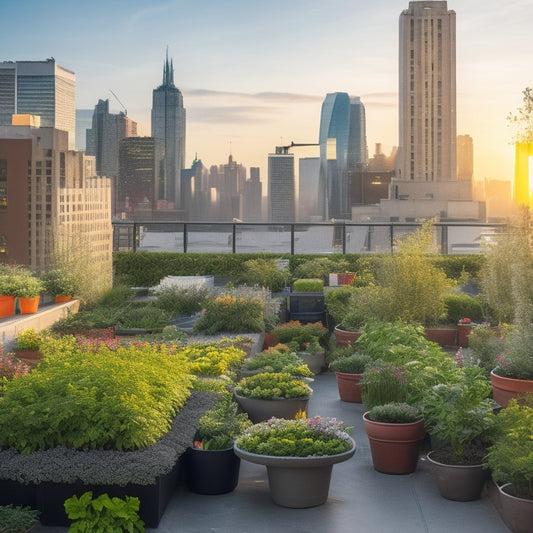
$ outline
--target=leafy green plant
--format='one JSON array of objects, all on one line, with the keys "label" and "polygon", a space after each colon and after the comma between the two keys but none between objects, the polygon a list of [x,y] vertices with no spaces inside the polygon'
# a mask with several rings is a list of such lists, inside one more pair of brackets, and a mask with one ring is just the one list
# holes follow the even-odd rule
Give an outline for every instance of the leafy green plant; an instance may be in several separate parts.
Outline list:
[{"label": "leafy green plant", "polygon": [[342,287],[327,288],[324,293],[324,302],[328,313],[334,320],[335,324],[339,324],[342,320],[344,316],[348,313],[353,294],[355,293],[355,288],[350,286],[340,286]]},{"label": "leafy green plant", "polygon": [[514,328],[507,334],[505,339],[506,343],[506,350],[496,357],[497,364],[493,372],[499,375],[510,378],[528,380],[533,380],[533,356],[531,353],[531,344],[533,341],[533,327],[530,325]]},{"label": "leafy green plant", "polygon": [[474,325],[469,336],[469,347],[471,351],[471,360],[485,370],[485,374],[489,375],[490,371],[496,367],[498,363],[497,359],[500,354],[504,353],[507,347],[505,337],[509,332],[509,327],[492,328],[488,325]]},{"label": "leafy green plant", "polygon": [[400,366],[389,364],[385,364],[381,366],[375,366],[365,371],[362,376],[360,382],[363,403],[370,409],[378,405],[382,405],[395,402],[404,402],[407,398],[408,391],[406,386],[406,370]]},{"label": "leafy green plant", "polygon": [[412,406],[404,402],[395,402],[386,404],[374,406],[368,413],[367,417],[373,421],[387,423],[411,423],[422,419],[422,412],[418,407]]},{"label": "leafy green plant", "polygon": [[66,270],[62,269],[57,269],[46,272],[40,276],[44,286],[44,290],[49,294],[53,296],[65,296],[74,295],[79,287],[74,276]]},{"label": "leafy green plant", "polygon": [[258,258],[245,261],[243,267],[243,271],[238,277],[238,283],[245,284],[251,286],[255,285],[268,288],[273,292],[280,292],[290,281],[290,269],[279,269],[274,259]]},{"label": "leafy green plant", "polygon": [[349,263],[344,259],[331,259],[327,257],[320,257],[318,258],[308,259],[294,267],[293,273],[296,278],[307,278],[305,279],[318,278],[323,279],[333,272],[346,272],[349,268]]},{"label": "leafy green plant", "polygon": [[33,298],[39,296],[44,289],[44,286],[40,279],[30,274],[24,274],[22,275],[17,275],[13,277],[13,295],[20,298]]},{"label": "leafy green plant", "polygon": [[0,506],[0,533],[27,533],[32,529],[39,517],[40,512],[32,509],[28,506],[25,507],[21,506],[5,505],[7,506]]},{"label": "leafy green plant", "polygon": [[194,446],[206,450],[220,450],[232,447],[234,441],[244,430],[252,425],[247,414],[238,412],[238,405],[231,396],[225,394],[218,404],[207,412],[199,421]]},{"label": "leafy green plant", "polygon": [[192,315],[202,310],[209,293],[206,287],[174,287],[170,286],[162,289],[157,292],[157,301],[156,305],[160,308],[174,315]]},{"label": "leafy green plant", "polygon": [[98,307],[113,308],[121,308],[130,304],[132,300],[132,292],[130,288],[123,285],[119,285],[103,292],[97,303]]},{"label": "leafy green plant", "polygon": [[135,328],[151,330],[161,330],[167,325],[172,316],[169,312],[149,304],[147,305],[132,305],[127,307],[120,312],[117,317],[117,321],[116,325],[123,328]]},{"label": "leafy green plant", "polygon": [[311,419],[299,418],[292,420],[279,419],[273,418],[268,421],[254,425],[242,436],[237,439],[236,443],[239,448],[249,452],[263,455],[301,457],[332,455],[340,454],[351,449],[352,445],[343,423],[333,419],[323,419],[318,416]]},{"label": "leafy green plant", "polygon": [[281,373],[261,373],[250,377],[242,378],[235,388],[235,391],[238,395],[250,398],[273,400],[280,399],[307,397],[312,393],[311,388],[301,380],[293,378],[291,374],[285,372]]},{"label": "leafy green plant", "polygon": [[41,343],[44,338],[43,334],[37,332],[32,328],[28,328],[30,329],[25,330],[18,334],[16,341],[16,350],[39,350]]},{"label": "leafy green plant", "polygon": [[511,493],[517,497],[533,500],[533,441],[531,437],[533,433],[533,394],[527,394],[520,400],[512,398],[506,408],[501,410],[496,417],[495,430],[495,435],[492,445],[488,448],[487,465],[492,472],[493,479],[501,483],[511,483]]},{"label": "leafy green plant", "polygon": [[293,292],[322,292],[324,288],[324,283],[322,279],[311,278],[309,279],[298,279],[294,281],[293,286]]},{"label": "leafy green plant", "polygon": [[282,349],[283,344],[276,347],[272,348],[267,351],[261,352],[252,357],[248,358],[243,365],[243,370],[263,372],[285,372],[298,377],[311,377],[314,375],[309,369],[302,359],[297,354]]},{"label": "leafy green plant", "polygon": [[279,325],[273,328],[271,333],[279,342],[286,345],[292,350],[297,352],[314,351],[320,350],[326,346],[329,335],[328,331],[320,322],[303,324],[298,321],[293,320]]},{"label": "leafy green plant", "polygon": [[127,531],[132,533],[145,531],[144,522],[140,519],[138,513],[141,501],[136,497],[125,496],[124,500],[117,497],[110,498],[107,492],[93,499],[93,491],[87,491],[78,498],[75,494],[65,501],[64,505],[67,517],[72,521],[68,532],[77,533],[121,533]]},{"label": "leafy green plant", "polygon": [[459,293],[455,294],[450,294],[445,297],[446,317],[446,321],[450,323],[457,323],[462,319],[466,317],[470,318],[472,322],[478,323],[482,322],[484,318],[483,304],[481,295],[473,296],[463,293]]},{"label": "leafy green plant", "polygon": [[334,371],[353,374],[361,374],[365,372],[365,371],[371,363],[371,359],[368,355],[362,354],[354,354],[347,357],[342,357],[337,359],[333,361],[330,368]]},{"label": "leafy green plant", "polygon": [[198,376],[214,376],[234,373],[241,368],[243,361],[246,356],[246,352],[233,344],[229,344],[223,342],[192,343],[180,349],[179,353],[191,362],[190,371]]}]

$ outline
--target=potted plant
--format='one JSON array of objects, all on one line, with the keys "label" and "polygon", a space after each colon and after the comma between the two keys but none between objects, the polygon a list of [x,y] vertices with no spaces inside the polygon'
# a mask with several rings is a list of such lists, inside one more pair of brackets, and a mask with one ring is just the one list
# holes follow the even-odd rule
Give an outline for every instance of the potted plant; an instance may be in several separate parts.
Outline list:
[{"label": "potted plant", "polygon": [[357,353],[346,357],[341,357],[333,361],[330,368],[335,372],[336,376],[339,394],[342,401],[362,403],[361,389],[359,383],[362,375],[370,364],[372,359],[369,356]]},{"label": "potted plant", "polygon": [[4,318],[15,314],[15,299],[14,292],[16,287],[15,280],[15,273],[14,269],[0,265],[0,318]]},{"label": "potted plant", "polygon": [[16,347],[15,349],[16,357],[25,363],[33,366],[43,357],[40,349],[44,336],[36,332],[32,327],[19,333],[16,339]]},{"label": "potted plant", "polygon": [[21,273],[17,274],[13,277],[13,295],[19,299],[20,313],[23,314],[32,314],[36,312],[39,304],[40,294],[43,291],[44,287],[41,281],[30,273],[21,271]]},{"label": "potted plant", "polygon": [[433,387],[426,393],[424,401],[424,416],[427,430],[431,437],[433,449],[427,456],[432,468],[441,495],[448,499],[458,501],[469,501],[479,498],[487,477],[484,459],[491,432],[495,422],[495,403],[490,398],[490,385],[478,367],[465,367],[458,375],[458,382],[449,384],[440,384]]},{"label": "potted plant", "polygon": [[233,491],[237,485],[239,476],[240,460],[235,454],[233,448],[233,442],[251,423],[246,413],[238,413],[238,406],[229,394],[225,394],[216,406],[206,412],[204,416],[199,420],[193,446],[188,448],[185,457],[184,467],[186,483],[192,492],[200,494],[220,494]]},{"label": "potted plant", "polygon": [[487,460],[487,465],[491,472],[495,484],[489,484],[489,492],[502,518],[513,533],[528,533],[531,529],[531,518],[533,514],[533,444],[531,436],[533,435],[533,395],[527,394],[519,400],[511,399],[507,407],[501,410],[496,417],[495,434],[492,444],[488,449]]},{"label": "potted plant", "polygon": [[77,290],[77,284],[73,275],[71,275],[67,270],[56,269],[44,273],[41,277],[45,291],[50,295],[55,297],[55,302],[59,303],[70,300]]},{"label": "potted plant", "polygon": [[389,474],[406,474],[411,473],[416,469],[419,453],[420,444],[425,434],[424,423],[420,409],[403,402],[393,402],[387,404],[375,406],[363,415],[366,432],[369,440],[374,468],[378,471]]},{"label": "potted plant", "polygon": [[270,491],[273,501],[279,505],[292,508],[305,508],[320,505],[327,501],[332,469],[333,465],[351,458],[355,452],[355,443],[347,433],[343,423],[317,416],[311,419],[300,418],[291,420],[273,418],[265,422],[254,425],[235,441],[235,453],[244,460],[267,466]]},{"label": "potted plant", "polygon": [[407,373],[404,366],[390,363],[382,363],[378,360],[373,363],[362,375],[360,382],[363,403],[370,409],[376,406],[391,403],[401,403],[406,401],[408,394],[408,389],[406,385],[406,379]]},{"label": "potted plant", "polygon": [[294,418],[299,411],[306,412],[312,390],[309,385],[285,372],[281,373],[271,373],[265,372],[241,379],[235,388],[234,394],[237,401],[243,410],[247,412],[253,423],[261,422],[275,416],[281,418]]},{"label": "potted plant", "polygon": [[273,373],[285,372],[290,373],[293,377],[304,378],[311,378],[314,374],[304,362],[296,353],[292,352],[285,345],[279,344],[274,347],[270,348],[251,357],[246,360],[240,373],[244,376],[248,376],[264,372],[275,372]]}]

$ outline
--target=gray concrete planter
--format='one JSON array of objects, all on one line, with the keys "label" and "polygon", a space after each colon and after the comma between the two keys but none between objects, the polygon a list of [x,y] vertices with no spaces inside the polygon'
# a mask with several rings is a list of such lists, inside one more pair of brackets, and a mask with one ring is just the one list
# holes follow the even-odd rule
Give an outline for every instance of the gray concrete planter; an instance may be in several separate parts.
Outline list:
[{"label": "gray concrete planter", "polygon": [[243,450],[234,445],[235,453],[242,459],[257,464],[266,465],[271,496],[275,504],[285,507],[294,508],[305,508],[317,506],[327,502],[333,465],[348,460],[354,455],[356,448],[355,441],[350,437],[352,445],[351,449],[343,453],[329,456],[311,457],[280,457],[260,455]]},{"label": "gray concrete planter", "polygon": [[235,398],[241,407],[248,415],[250,419],[254,424],[260,422],[265,421],[273,417],[289,419],[293,419],[299,411],[307,412],[309,397],[268,400],[244,397],[234,393]]}]

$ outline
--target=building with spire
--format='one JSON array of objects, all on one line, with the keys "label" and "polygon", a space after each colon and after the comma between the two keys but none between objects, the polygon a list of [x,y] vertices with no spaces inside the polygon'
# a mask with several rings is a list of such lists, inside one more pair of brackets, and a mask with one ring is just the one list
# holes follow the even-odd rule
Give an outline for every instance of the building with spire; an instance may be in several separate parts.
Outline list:
[{"label": "building with spire", "polygon": [[165,200],[168,206],[172,205],[175,210],[182,207],[180,184],[181,184],[181,171],[184,167],[185,149],[186,112],[183,106],[183,99],[181,91],[174,85],[174,71],[172,59],[169,63],[168,50],[163,70],[163,83],[153,91],[153,100],[151,118],[151,131],[152,137],[162,141],[164,146],[164,157],[163,168],[156,186],[156,200]]}]

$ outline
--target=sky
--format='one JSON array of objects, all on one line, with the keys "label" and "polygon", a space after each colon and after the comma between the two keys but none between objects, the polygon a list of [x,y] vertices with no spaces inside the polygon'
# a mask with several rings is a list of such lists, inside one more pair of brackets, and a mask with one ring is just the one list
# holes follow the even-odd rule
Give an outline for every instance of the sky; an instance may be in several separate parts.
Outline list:
[{"label": "sky", "polygon": [[[50,57],[76,74],[76,109],[93,109],[99,99],[109,99],[111,113],[126,109],[129,117],[138,122],[140,135],[150,135],[151,91],[161,84],[166,50],[173,61],[175,83],[182,93],[187,116],[186,166],[190,166],[196,154],[207,167],[227,162],[230,153],[239,164],[261,167],[261,181],[266,182],[268,154],[274,152],[277,145],[318,142],[321,105],[328,92],[344,92],[360,97],[366,108],[367,143],[370,156],[379,142],[387,155],[398,142],[398,38],[399,14],[408,7],[408,0],[265,0],[91,0],[0,0],[0,60],[44,60]],[[457,51],[457,133],[471,135],[474,143],[474,178],[512,179],[514,163],[513,133],[505,117],[522,105],[522,90],[533,85],[533,53],[532,42],[533,0],[448,0],[448,8],[456,11]],[[318,156],[318,147],[293,149],[296,157]]]}]

